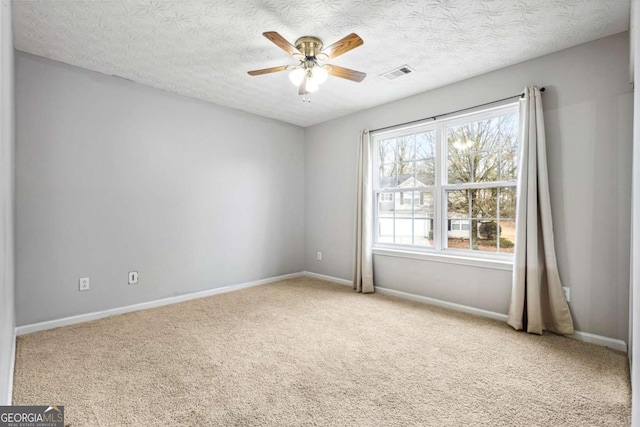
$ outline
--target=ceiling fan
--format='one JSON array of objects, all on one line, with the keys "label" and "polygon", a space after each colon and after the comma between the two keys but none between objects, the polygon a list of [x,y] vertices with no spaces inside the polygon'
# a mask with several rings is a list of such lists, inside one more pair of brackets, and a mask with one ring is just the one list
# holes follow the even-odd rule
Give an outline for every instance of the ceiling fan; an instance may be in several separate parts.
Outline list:
[{"label": "ceiling fan", "polygon": [[249,71],[248,74],[254,76],[287,70],[291,71],[289,77],[293,84],[299,87],[298,95],[304,95],[317,91],[329,74],[338,77],[357,82],[361,82],[366,77],[365,73],[330,64],[320,64],[320,63],[339,56],[363,44],[363,40],[355,33],[350,34],[324,49],[322,41],[316,37],[304,36],[295,41],[295,47],[278,33],[272,31],[263,33],[265,37],[298,60],[300,64],[273,67],[259,70]]}]

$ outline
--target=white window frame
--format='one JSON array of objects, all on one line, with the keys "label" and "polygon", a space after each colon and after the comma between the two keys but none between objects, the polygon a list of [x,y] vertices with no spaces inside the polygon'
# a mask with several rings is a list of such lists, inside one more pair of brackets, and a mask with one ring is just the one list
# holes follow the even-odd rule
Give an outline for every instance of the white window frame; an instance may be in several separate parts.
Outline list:
[{"label": "white window frame", "polygon": [[[422,259],[502,269],[510,269],[513,261],[513,253],[488,252],[468,249],[447,248],[447,235],[448,221],[446,197],[447,191],[454,190],[506,187],[516,187],[517,183],[513,181],[499,181],[475,183],[449,184],[445,182],[447,175],[447,154],[446,127],[508,114],[518,113],[518,101],[482,110],[394,129],[386,131],[372,132],[373,156],[373,210],[374,214],[373,241],[374,254]],[[379,141],[425,132],[432,130],[436,132],[435,163],[436,175],[434,185],[416,188],[379,189],[379,166],[380,166],[378,145]],[[377,193],[399,193],[404,191],[431,191],[434,199],[433,247],[378,242],[378,216]]]}]

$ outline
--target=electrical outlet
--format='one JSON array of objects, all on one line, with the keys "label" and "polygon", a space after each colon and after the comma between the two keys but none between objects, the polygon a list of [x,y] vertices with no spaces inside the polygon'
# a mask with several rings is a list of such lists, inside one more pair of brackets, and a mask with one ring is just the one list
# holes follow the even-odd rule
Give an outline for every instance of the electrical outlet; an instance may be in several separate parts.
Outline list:
[{"label": "electrical outlet", "polygon": [[317,253],[317,260],[320,261],[322,260],[322,253],[323,252],[319,251]]},{"label": "electrical outlet", "polygon": [[131,284],[137,284],[138,282],[138,272],[136,271],[132,271],[128,273],[128,283]]},{"label": "electrical outlet", "polygon": [[565,296],[566,301],[569,302],[570,302],[570,288],[565,286],[564,285],[563,289]]},{"label": "electrical outlet", "polygon": [[90,289],[90,279],[89,277],[79,278],[79,290],[81,291],[85,291]]}]

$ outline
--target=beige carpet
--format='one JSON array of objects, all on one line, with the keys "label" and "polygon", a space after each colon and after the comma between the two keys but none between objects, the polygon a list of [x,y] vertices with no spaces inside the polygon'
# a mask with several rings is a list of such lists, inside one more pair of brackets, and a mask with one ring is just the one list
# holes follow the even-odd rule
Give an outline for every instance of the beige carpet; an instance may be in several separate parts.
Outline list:
[{"label": "beige carpet", "polygon": [[516,332],[503,323],[384,296],[355,294],[350,288],[313,279],[301,278],[154,309],[28,335],[18,338],[13,404],[64,404],[67,423],[73,426],[298,426],[394,426],[507,425],[511,426],[630,425],[630,393],[627,358],[623,353],[553,335],[539,337]]}]

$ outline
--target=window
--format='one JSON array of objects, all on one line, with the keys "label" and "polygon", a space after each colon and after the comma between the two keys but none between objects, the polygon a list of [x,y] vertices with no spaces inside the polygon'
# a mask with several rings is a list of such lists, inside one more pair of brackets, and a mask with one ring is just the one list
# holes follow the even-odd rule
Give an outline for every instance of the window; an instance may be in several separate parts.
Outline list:
[{"label": "window", "polygon": [[510,105],[454,118],[373,134],[375,172],[374,185],[375,247],[418,249],[423,251],[506,256],[514,251],[518,134],[518,104]]},{"label": "window", "polygon": [[469,221],[467,220],[450,220],[452,219],[448,220],[449,225],[448,229],[449,231],[468,230],[470,229]]}]

